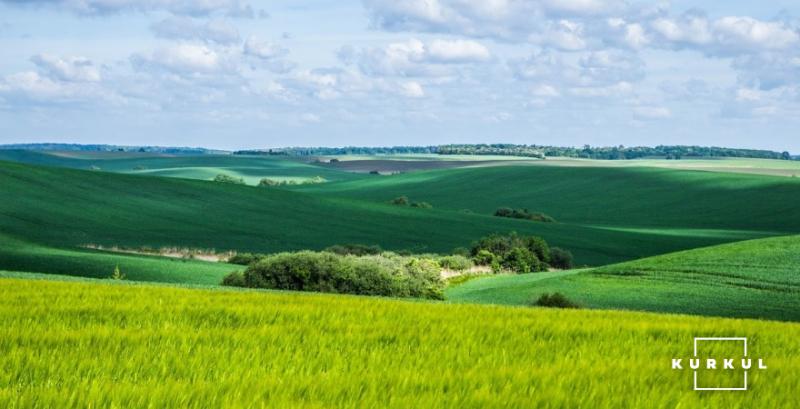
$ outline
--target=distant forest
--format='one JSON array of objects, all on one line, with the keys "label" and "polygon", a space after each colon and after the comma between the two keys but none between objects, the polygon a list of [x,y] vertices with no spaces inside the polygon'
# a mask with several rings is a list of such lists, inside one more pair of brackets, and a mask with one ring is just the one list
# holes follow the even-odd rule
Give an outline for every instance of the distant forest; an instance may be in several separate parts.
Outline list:
[{"label": "distant forest", "polygon": [[[295,156],[305,157],[351,155],[426,154],[449,155],[492,155],[528,157],[544,159],[551,157],[563,157],[610,160],[646,158],[674,159],[728,157],[792,160],[800,160],[800,156],[792,156],[788,151],[781,152],[765,150],[693,146],[671,146],[661,145],[653,147],[594,147],[587,145],[580,147],[560,147],[540,145],[498,144],[449,144],[451,145],[427,146],[359,147],[293,147],[258,150],[243,150],[231,152],[236,155]],[[110,145],[91,145],[52,143],[33,143],[0,145],[0,149],[44,150],[71,151],[133,152],[175,154],[231,154],[228,151],[191,147],[124,146]]]},{"label": "distant forest", "polygon": [[734,157],[792,160],[798,158],[791,156],[789,152],[780,152],[764,150],[693,146],[626,147],[622,146],[608,147],[594,147],[587,145],[580,148],[537,145],[495,144],[454,144],[452,145],[427,146],[363,147],[346,147],[334,148],[320,147],[304,148],[296,147],[279,149],[238,151],[233,154],[250,155],[316,156],[355,155],[400,154],[476,155],[495,155],[531,157],[544,159],[548,157],[565,157],[610,160],[648,158],[676,159],[691,158]]},{"label": "distant forest", "polygon": [[148,146],[127,146],[96,144],[76,144],[54,143],[26,143],[22,144],[12,144],[0,145],[0,149],[7,150],[25,150],[48,151],[76,151],[99,152],[130,152],[153,153],[176,154],[224,154],[231,153],[227,151],[193,147],[170,147]]}]

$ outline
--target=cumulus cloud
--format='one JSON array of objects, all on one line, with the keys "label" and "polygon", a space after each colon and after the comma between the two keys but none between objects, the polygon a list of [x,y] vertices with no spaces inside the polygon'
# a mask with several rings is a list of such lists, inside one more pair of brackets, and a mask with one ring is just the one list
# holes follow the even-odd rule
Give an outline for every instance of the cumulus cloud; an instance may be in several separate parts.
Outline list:
[{"label": "cumulus cloud", "polygon": [[431,62],[452,63],[459,63],[482,62],[491,59],[491,54],[487,47],[475,41],[463,40],[434,40],[425,46],[424,55],[423,57]]},{"label": "cumulus cloud", "polygon": [[704,13],[694,10],[675,18],[665,17],[655,19],[650,25],[655,35],[659,36],[662,45],[671,48],[684,48],[695,49],[709,55],[718,55],[725,56],[775,50],[785,50],[798,47],[800,43],[800,36],[796,29],[784,22],[776,21],[763,21],[748,17],[727,16],[714,20],[709,19]]},{"label": "cumulus cloud", "polygon": [[346,64],[356,64],[364,74],[375,76],[434,77],[448,76],[452,74],[451,68],[447,65],[481,63],[491,60],[491,54],[487,47],[477,42],[468,40],[435,40],[426,42],[416,39],[411,39],[404,42],[392,43],[382,47],[358,49],[351,47],[344,47],[339,52],[339,58]]},{"label": "cumulus cloud", "polygon": [[29,105],[40,106],[55,105],[59,104],[78,105],[94,102],[118,103],[123,100],[114,92],[106,89],[96,82],[79,82],[63,80],[31,71],[25,71],[0,78],[0,97],[15,102],[18,107],[24,107]]},{"label": "cumulus cloud", "polygon": [[74,82],[97,82],[101,80],[100,69],[88,59],[83,57],[71,57],[61,58],[44,54],[39,54],[31,57],[31,61],[43,72],[51,78],[56,80]]},{"label": "cumulus cloud", "polygon": [[509,61],[509,68],[518,80],[530,81],[535,84],[532,89],[533,95],[541,97],[549,97],[561,95],[561,90],[568,90],[571,95],[589,97],[612,96],[630,93],[633,89],[633,84],[643,79],[645,75],[643,62],[634,54],[618,50],[583,52],[576,61],[567,60],[560,53],[550,50],[539,50],[527,58]]},{"label": "cumulus cloud", "polygon": [[151,25],[151,29],[156,36],[163,38],[189,40],[198,40],[210,43],[225,44],[231,44],[238,43],[240,39],[239,31],[231,24],[223,20],[214,20],[202,22],[190,17],[182,16],[172,16]]},{"label": "cumulus cloud", "polygon": [[254,61],[254,65],[266,68],[275,73],[286,73],[295,68],[296,64],[284,58],[290,53],[288,49],[272,42],[262,41],[252,35],[245,42],[243,46],[243,54]]},{"label": "cumulus cloud", "polygon": [[216,51],[204,45],[192,44],[180,44],[159,48],[149,54],[135,54],[130,58],[134,67],[141,70],[165,70],[177,74],[219,74],[228,72],[233,69],[233,64]]}]

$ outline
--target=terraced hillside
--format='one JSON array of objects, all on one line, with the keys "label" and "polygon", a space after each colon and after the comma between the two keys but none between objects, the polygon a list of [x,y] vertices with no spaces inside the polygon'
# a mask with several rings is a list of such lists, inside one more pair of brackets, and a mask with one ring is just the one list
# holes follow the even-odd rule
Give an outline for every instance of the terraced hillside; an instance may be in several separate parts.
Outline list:
[{"label": "terraced hillside", "polygon": [[674,253],[587,270],[537,274],[496,276],[478,279],[447,289],[447,299],[455,301],[523,305],[531,303],[544,293],[560,292],[589,308],[641,310],[736,317],[753,317],[780,320],[800,321],[800,236],[789,236],[746,241]]},{"label": "terraced hillside", "polygon": [[[474,408],[540,407],[545,408],[578,407],[607,408],[656,407],[750,408],[755,407],[793,408],[799,406],[800,334],[799,324],[606,311],[573,311],[409,302],[344,296],[185,289],[143,286],[0,279],[0,353],[4,357],[0,378],[0,406],[6,408],[37,407],[211,408],[289,407]],[[692,354],[692,337],[699,336],[746,336],[754,358],[765,357],[768,371],[750,370],[748,393],[697,393],[692,390],[692,371],[670,370],[670,359]]]}]

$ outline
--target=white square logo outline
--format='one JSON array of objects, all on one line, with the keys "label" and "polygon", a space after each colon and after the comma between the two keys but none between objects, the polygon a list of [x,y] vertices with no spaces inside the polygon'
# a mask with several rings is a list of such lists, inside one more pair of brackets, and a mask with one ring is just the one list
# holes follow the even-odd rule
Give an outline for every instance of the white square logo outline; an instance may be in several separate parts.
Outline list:
[{"label": "white square logo outline", "polygon": [[[697,382],[697,370],[693,370],[694,390],[697,391],[744,391],[748,390],[747,370],[744,371],[743,386],[741,387],[713,387],[709,388],[703,387],[698,387]],[[694,337],[694,357],[697,357],[698,341],[743,341],[743,347],[744,357],[747,357],[747,337]]]}]

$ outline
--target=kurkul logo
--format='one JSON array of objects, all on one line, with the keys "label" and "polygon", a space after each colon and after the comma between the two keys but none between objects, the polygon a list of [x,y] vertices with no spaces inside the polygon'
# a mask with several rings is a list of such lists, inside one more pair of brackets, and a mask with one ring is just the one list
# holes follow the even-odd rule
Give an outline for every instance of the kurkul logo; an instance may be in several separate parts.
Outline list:
[{"label": "kurkul logo", "polygon": [[[748,346],[746,337],[695,337],[693,358],[686,359],[678,358],[672,359],[672,370],[692,369],[693,373],[693,383],[695,391],[743,391],[748,389],[748,370],[766,370],[767,368],[763,358],[752,359],[748,357]],[[700,370],[713,371],[742,371],[742,381],[735,385],[721,385],[711,386],[705,385],[701,386],[698,380],[698,374]],[[703,347],[714,342],[741,343],[741,357],[733,357],[729,356],[701,359],[699,352]]]}]

